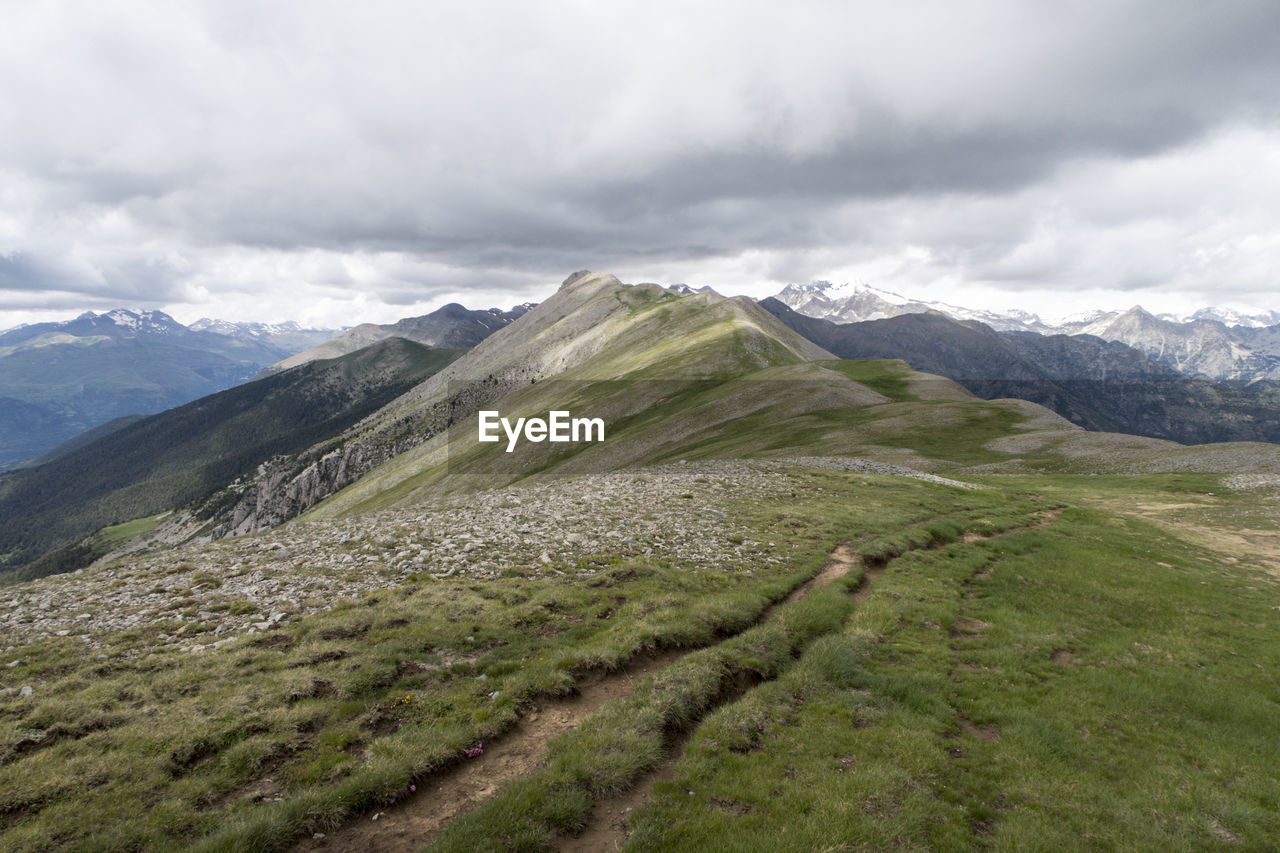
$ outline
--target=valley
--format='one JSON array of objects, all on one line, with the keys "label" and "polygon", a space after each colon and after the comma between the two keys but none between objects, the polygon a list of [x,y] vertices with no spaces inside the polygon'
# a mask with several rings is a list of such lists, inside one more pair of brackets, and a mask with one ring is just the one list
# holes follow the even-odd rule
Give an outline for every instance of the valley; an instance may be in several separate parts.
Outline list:
[{"label": "valley", "polygon": [[[1031,401],[979,398],[954,382],[891,359],[844,359],[749,300],[638,285],[585,271],[465,352],[413,350],[414,381],[367,388],[368,407],[297,438],[249,476],[204,484],[201,518],[179,502],[158,502],[96,534],[111,540],[93,566],[0,588],[0,839],[6,850],[562,850],[1199,849],[1264,847],[1280,833],[1275,633],[1280,592],[1280,445],[1260,441],[1185,446],[1156,438],[1087,431]],[[481,411],[517,418],[561,410],[604,420],[603,442],[477,442]],[[189,447],[222,446],[201,432]]]}]

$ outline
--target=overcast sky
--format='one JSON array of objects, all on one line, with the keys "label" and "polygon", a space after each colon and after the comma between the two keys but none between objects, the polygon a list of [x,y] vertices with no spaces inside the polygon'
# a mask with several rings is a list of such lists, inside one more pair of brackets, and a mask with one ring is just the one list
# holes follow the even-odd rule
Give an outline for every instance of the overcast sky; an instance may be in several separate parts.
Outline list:
[{"label": "overcast sky", "polygon": [[1272,1],[826,3],[428,2],[163,2],[6,3],[0,37],[0,327],[115,307],[163,308],[185,322],[204,316],[342,325],[418,314],[451,300],[478,308],[543,299],[574,269],[610,271],[626,281],[684,282],[760,297],[811,279],[854,282],[975,307],[1020,307],[1052,316],[1088,307],[1186,311],[1206,304],[1280,309],[1280,7]]}]

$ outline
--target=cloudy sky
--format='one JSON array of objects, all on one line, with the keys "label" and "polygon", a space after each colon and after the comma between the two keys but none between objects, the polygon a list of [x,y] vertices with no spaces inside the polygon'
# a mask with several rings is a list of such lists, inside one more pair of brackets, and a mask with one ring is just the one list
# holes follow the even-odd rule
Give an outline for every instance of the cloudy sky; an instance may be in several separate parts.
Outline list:
[{"label": "cloudy sky", "polygon": [[343,325],[415,315],[450,300],[483,308],[543,298],[571,271],[586,268],[613,272],[626,281],[684,282],[763,297],[794,281],[855,282],[975,307],[1020,307],[1052,316],[1091,306],[1183,311],[1208,304],[1280,309],[1280,5],[1273,2],[790,2],[319,2],[161,1],[7,4],[0,36],[0,327],[115,307],[160,307],[188,322],[202,316]]}]

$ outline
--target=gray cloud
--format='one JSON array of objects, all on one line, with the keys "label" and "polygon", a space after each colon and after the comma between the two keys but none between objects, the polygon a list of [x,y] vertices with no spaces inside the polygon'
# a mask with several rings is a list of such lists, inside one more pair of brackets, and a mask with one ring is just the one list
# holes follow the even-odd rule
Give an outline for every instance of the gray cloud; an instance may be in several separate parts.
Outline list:
[{"label": "gray cloud", "polygon": [[209,313],[256,311],[275,320],[304,309],[347,323],[353,311],[392,313],[447,299],[535,299],[571,270],[590,267],[762,292],[808,277],[866,277],[885,287],[1032,293],[1159,291],[1255,303],[1274,291],[1275,245],[1259,238],[1280,226],[1269,193],[1280,183],[1277,33],[1280,8],[1269,2],[1143,2],[831,4],[481,4],[451,6],[373,1],[361,4],[136,3],[123,10],[31,4],[0,37],[0,321],[80,294],[87,308],[108,299]]}]

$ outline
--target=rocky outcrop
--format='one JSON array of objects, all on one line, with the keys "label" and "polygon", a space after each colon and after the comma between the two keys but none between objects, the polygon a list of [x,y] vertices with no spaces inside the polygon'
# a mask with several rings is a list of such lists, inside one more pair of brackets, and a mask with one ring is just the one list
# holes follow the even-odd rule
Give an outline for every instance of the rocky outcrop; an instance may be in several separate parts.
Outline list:
[{"label": "rocky outcrop", "polygon": [[[389,460],[425,442],[516,387],[529,383],[527,374],[503,377],[487,377],[483,380],[459,384],[448,389],[447,396],[435,403],[359,432],[360,426],[336,442],[329,442],[298,457],[280,456],[260,465],[251,481],[235,483],[209,501],[208,522],[201,533],[213,538],[242,535],[270,529],[302,513]],[[228,509],[229,495],[236,496]]]}]

